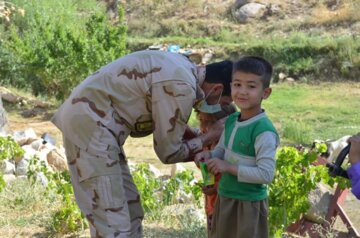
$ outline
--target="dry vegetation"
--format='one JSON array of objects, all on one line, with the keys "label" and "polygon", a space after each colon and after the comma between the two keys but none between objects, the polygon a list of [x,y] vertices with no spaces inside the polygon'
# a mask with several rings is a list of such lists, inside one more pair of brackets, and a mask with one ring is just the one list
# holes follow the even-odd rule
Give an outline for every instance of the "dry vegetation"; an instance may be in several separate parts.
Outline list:
[{"label": "dry vegetation", "polygon": [[[269,0],[247,1],[262,3],[268,6],[275,6],[279,11],[270,13],[258,20],[253,20],[246,24],[237,24],[231,14],[233,5],[235,1],[231,0],[208,0],[204,1],[184,0],[171,1],[155,0],[142,1],[136,0],[134,1],[126,1],[125,5],[130,34],[139,35],[145,31],[149,34],[164,36],[168,35],[174,32],[181,35],[182,34],[209,36],[216,34],[225,29],[232,31],[239,31],[246,32],[257,35],[270,34],[289,33],[293,31],[303,31],[312,32],[319,28],[323,29],[323,31],[315,31],[319,34],[341,35],[346,31],[350,34],[359,34],[359,27],[360,14],[357,13],[360,6],[360,1],[356,0]],[[151,24],[148,23],[150,19]]]}]

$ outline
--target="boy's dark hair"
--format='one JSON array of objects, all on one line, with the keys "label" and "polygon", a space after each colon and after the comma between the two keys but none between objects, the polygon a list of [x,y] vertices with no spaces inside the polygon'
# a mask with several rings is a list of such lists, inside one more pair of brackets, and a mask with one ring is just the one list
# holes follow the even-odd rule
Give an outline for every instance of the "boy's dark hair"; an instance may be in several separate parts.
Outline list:
[{"label": "boy's dark hair", "polygon": [[273,69],[271,64],[265,59],[260,57],[254,56],[247,56],[243,57],[238,61],[234,63],[233,72],[234,74],[237,70],[242,72],[255,74],[262,77],[261,78],[264,87],[265,88],[269,87],[272,75]]},{"label": "boy's dark hair", "polygon": [[206,71],[205,82],[210,83],[222,83],[224,89],[222,93],[222,96],[230,96],[231,94],[231,89],[230,85],[232,80],[233,64],[233,62],[229,60],[213,63],[206,65]]}]

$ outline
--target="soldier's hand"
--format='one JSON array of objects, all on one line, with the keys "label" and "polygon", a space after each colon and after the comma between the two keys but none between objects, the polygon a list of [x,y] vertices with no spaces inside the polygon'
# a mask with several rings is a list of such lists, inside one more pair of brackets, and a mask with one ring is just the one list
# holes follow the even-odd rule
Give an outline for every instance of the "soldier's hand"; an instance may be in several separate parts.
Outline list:
[{"label": "soldier's hand", "polygon": [[183,140],[189,140],[194,138],[198,136],[199,136],[200,132],[200,131],[195,128],[191,128],[190,126],[186,125],[185,132],[184,130]]}]

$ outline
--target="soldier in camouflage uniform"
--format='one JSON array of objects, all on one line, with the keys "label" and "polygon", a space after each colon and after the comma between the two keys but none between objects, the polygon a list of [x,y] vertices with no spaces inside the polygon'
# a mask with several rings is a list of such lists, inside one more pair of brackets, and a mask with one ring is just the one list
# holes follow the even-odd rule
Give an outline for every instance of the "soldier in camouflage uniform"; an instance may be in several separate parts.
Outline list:
[{"label": "soldier in camouflage uniform", "polygon": [[186,124],[192,111],[193,105],[204,105],[204,93],[209,104],[230,100],[230,86],[232,66],[232,62],[226,61],[205,66],[196,66],[185,57],[179,54],[159,51],[139,51],[118,59],[103,67],[79,84],[53,117],[52,122],[62,131],[72,182],[77,203],[89,222],[90,226],[91,237],[142,237],[142,228],[143,210],[141,206],[139,194],[130,174],[123,148],[124,142],[129,135],[133,137],[142,137],[153,133],[155,152],[162,162],[167,164],[181,162],[192,161],[194,154],[202,149],[203,145],[215,140],[220,136],[222,129],[222,123],[218,123],[210,132],[188,140],[184,139],[185,132],[191,130]]}]

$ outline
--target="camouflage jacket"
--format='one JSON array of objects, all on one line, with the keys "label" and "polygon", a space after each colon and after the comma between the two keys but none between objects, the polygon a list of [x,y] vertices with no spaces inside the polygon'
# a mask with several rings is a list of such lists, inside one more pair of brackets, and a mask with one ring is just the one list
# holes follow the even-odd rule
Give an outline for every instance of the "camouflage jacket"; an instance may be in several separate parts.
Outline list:
[{"label": "camouflage jacket", "polygon": [[[202,141],[197,138],[187,141],[183,141],[183,135],[194,104],[198,100],[204,98],[198,82],[197,67],[185,57],[179,54],[159,51],[139,51],[120,58],[102,68],[87,78],[74,89],[70,96],[63,104],[55,114],[52,121],[62,132],[64,137],[83,149],[91,149],[101,155],[110,146],[121,150],[127,136],[140,137],[153,133],[154,147],[156,153],[163,163],[169,163],[181,162],[189,160],[189,155],[202,149]],[[102,138],[105,129],[111,132],[113,138]]]}]

